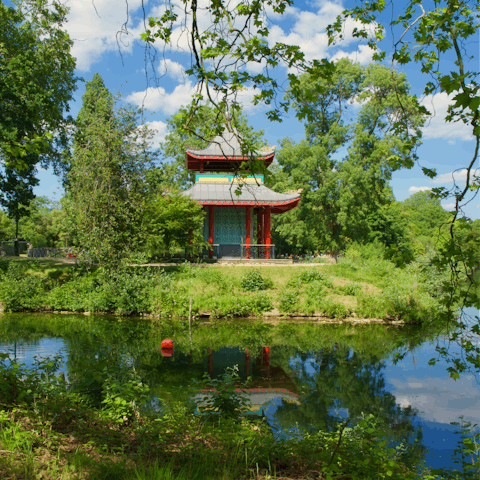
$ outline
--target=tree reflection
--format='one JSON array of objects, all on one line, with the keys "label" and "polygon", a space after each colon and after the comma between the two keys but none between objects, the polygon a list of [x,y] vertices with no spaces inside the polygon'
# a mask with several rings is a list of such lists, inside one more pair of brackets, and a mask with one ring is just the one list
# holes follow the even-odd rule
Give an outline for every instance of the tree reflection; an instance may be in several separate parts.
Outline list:
[{"label": "tree reflection", "polygon": [[419,411],[410,407],[403,407],[397,404],[395,396],[386,390],[384,371],[385,361],[372,354],[356,352],[345,346],[337,346],[314,352],[299,352],[294,349],[273,349],[272,364],[278,363],[286,369],[302,394],[300,403],[295,405],[283,403],[278,406],[273,416],[274,427],[280,432],[286,432],[299,426],[308,431],[320,429],[335,429],[341,417],[359,418],[364,414],[372,413],[379,420],[387,426],[387,435],[392,446],[403,444],[408,447],[404,455],[414,464],[423,459],[426,449],[422,444],[422,427],[416,427],[411,423]]}]

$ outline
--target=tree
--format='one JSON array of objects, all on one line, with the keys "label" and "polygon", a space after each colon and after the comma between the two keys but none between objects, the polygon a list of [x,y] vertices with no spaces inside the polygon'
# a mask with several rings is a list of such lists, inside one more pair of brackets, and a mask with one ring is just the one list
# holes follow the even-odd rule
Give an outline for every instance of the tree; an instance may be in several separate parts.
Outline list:
[{"label": "tree", "polygon": [[69,213],[79,245],[87,257],[110,268],[114,268],[127,260],[132,253],[137,251],[145,239],[142,217],[145,206],[145,194],[147,190],[145,175],[146,169],[151,167],[156,153],[149,150],[148,141],[151,134],[146,127],[137,125],[141,111],[128,107],[116,107],[116,101],[105,86],[100,75],[95,74],[91,82],[87,83],[82,105],[76,121],[76,130],[73,142],[73,155],[68,175],[68,191],[71,203]]},{"label": "tree", "polygon": [[[19,229],[18,238],[28,241],[35,247],[65,247],[72,244],[72,240],[69,235],[66,213],[64,205],[66,201],[63,199],[59,202],[52,201],[45,197],[35,197],[26,208],[28,213],[20,224]],[[6,238],[14,238],[16,225],[11,221],[5,224],[4,230]]]},{"label": "tree", "polygon": [[[21,217],[29,216],[30,212],[28,208],[31,202],[36,197],[33,193],[33,187],[39,183],[35,176],[35,166],[29,163],[28,167],[17,172],[12,167],[12,165],[7,165],[5,169],[5,175],[0,177],[0,192],[4,192],[0,197],[0,204],[6,208],[9,217],[14,219],[15,223],[15,256],[19,254],[18,248],[19,232],[19,222]],[[26,156],[28,159],[32,154]]]},{"label": "tree", "polygon": [[72,41],[62,27],[66,20],[67,8],[58,1],[38,0],[14,0],[15,8],[0,4],[0,161],[17,170],[33,165],[40,160],[45,163],[52,162],[58,167],[60,163],[60,152],[67,145],[69,117],[65,118],[64,114],[69,111],[69,106],[77,79],[74,74],[75,61],[70,52]]},{"label": "tree", "polygon": [[[330,39],[332,43],[343,38],[347,19],[353,19],[359,22],[351,33],[358,38],[369,38],[369,45],[375,50],[374,59],[380,61],[386,58],[388,52],[382,49],[381,40],[386,36],[383,18],[387,18],[388,29],[393,38],[392,64],[401,64],[415,63],[420,71],[427,75],[423,92],[426,96],[438,93],[447,94],[452,100],[445,118],[445,122],[462,122],[470,128],[475,143],[471,157],[465,160],[462,170],[466,172],[464,185],[459,185],[455,182],[450,192],[443,188],[432,189],[432,193],[440,200],[452,196],[455,206],[449,228],[450,239],[444,243],[437,262],[440,268],[448,266],[451,272],[450,293],[447,303],[448,312],[443,320],[452,322],[456,330],[451,336],[451,340],[458,340],[465,354],[463,359],[449,355],[448,350],[439,348],[439,353],[451,361],[450,374],[455,378],[469,366],[477,374],[480,370],[480,348],[474,337],[480,333],[479,317],[475,322],[464,322],[464,313],[458,318],[456,308],[459,301],[466,307],[480,308],[480,297],[475,293],[479,287],[478,278],[473,273],[478,263],[478,251],[474,254],[470,248],[462,248],[462,233],[465,222],[462,218],[462,206],[477,194],[480,184],[480,177],[475,173],[474,166],[478,158],[480,146],[480,73],[477,67],[477,52],[471,49],[470,45],[475,43],[480,26],[478,19],[480,4],[479,0],[440,0],[425,6],[417,0],[408,0],[397,15],[392,12],[390,18],[383,16],[387,3],[361,1],[353,8],[345,10],[329,30]],[[414,138],[405,122],[399,121],[395,126],[397,131]],[[424,173],[432,179],[437,175],[435,169],[423,168]]]},{"label": "tree", "polygon": [[204,211],[202,206],[180,194],[160,192],[149,200],[143,216],[144,226],[147,235],[146,248],[150,256],[169,256],[173,247],[184,248],[193,248],[203,244],[203,227]]},{"label": "tree", "polygon": [[444,210],[440,203],[440,200],[428,191],[424,192],[417,192],[402,202],[401,207],[401,211],[409,227],[410,235],[414,244],[417,253],[425,253],[427,249],[434,249],[446,240],[450,224],[451,214]]},{"label": "tree", "polygon": [[[365,68],[344,58],[335,65],[335,74],[330,77],[317,79],[310,75],[305,75],[299,79],[299,86],[289,93],[289,98],[297,112],[310,112],[311,121],[306,122],[306,139],[296,146],[289,140],[282,141],[282,148],[277,157],[281,170],[276,188],[291,190],[302,188],[302,200],[299,208],[278,218],[275,230],[281,235],[296,239],[296,246],[308,250],[327,250],[336,254],[343,249],[348,241],[366,242],[379,237],[388,247],[398,240],[402,230],[389,228],[392,238],[387,237],[384,227],[393,223],[386,220],[386,207],[393,202],[393,195],[388,183],[392,172],[402,164],[413,162],[415,144],[411,144],[408,138],[392,134],[393,122],[399,117],[407,116],[410,128],[418,130],[423,121],[409,92],[409,88],[404,75],[396,73],[392,76],[388,68],[376,65]],[[347,155],[342,160],[338,159],[340,148],[347,149]],[[383,221],[379,221],[379,216],[383,216]]]}]

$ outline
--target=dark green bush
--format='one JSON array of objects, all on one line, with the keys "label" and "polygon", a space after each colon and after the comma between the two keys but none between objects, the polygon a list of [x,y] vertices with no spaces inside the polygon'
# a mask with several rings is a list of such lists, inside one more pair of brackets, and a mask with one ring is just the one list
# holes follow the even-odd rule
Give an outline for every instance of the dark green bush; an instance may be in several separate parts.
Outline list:
[{"label": "dark green bush", "polygon": [[89,304],[91,296],[94,295],[95,289],[95,280],[91,277],[79,277],[72,280],[61,285],[57,285],[45,295],[45,307],[55,310],[74,311],[98,311],[100,310],[91,309]]},{"label": "dark green bush", "polygon": [[73,279],[61,285],[55,286],[45,297],[45,305],[55,310],[82,311],[113,313],[127,315],[135,313],[152,311],[154,293],[157,286],[162,283],[162,279],[165,275],[156,274],[148,270],[138,271],[126,268],[119,271],[113,276],[103,271]]},{"label": "dark green bush", "polygon": [[241,277],[240,285],[243,290],[252,292],[265,290],[273,287],[273,282],[269,279],[264,278],[259,271],[251,271]]},{"label": "dark green bush", "polygon": [[18,262],[10,262],[5,273],[0,275],[0,301],[3,305],[5,310],[13,311],[32,310],[42,309],[44,304],[44,295],[50,284],[51,280],[46,280],[36,275],[25,275],[26,268]]}]

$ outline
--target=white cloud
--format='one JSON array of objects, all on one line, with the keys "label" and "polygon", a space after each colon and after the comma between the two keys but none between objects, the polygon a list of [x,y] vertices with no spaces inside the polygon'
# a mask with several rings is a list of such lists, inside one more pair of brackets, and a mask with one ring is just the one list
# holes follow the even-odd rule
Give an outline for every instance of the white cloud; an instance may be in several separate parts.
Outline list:
[{"label": "white cloud", "polygon": [[149,122],[145,122],[148,127],[156,132],[151,142],[154,148],[158,148],[159,144],[164,142],[167,131],[167,124],[161,121],[153,121]]},{"label": "white cloud", "polygon": [[[336,46],[328,46],[327,26],[335,21],[337,16],[342,12],[343,8],[341,4],[327,1],[325,2],[317,2],[319,8],[316,12],[296,10],[288,12],[293,21],[293,25],[288,33],[278,25],[273,25],[270,30],[269,42],[271,46],[276,42],[299,46],[308,60],[327,58],[335,60],[346,57],[363,64],[371,62],[372,52],[366,44],[360,44],[358,39],[354,38],[350,33],[355,27],[360,28],[360,24],[349,18],[345,25],[345,35],[341,43]],[[344,48],[353,44],[358,46],[358,50],[348,51],[342,50],[340,46]]]},{"label": "white cloud", "polygon": [[334,61],[338,60],[342,58],[347,58],[356,63],[359,63],[363,65],[370,63],[372,59],[373,51],[368,45],[359,45],[359,49],[355,51],[349,53],[342,50],[337,51],[330,60]]},{"label": "white cloud", "polygon": [[125,96],[125,101],[133,103],[139,106],[143,105],[146,109],[160,111],[167,115],[171,115],[177,112],[180,107],[189,104],[191,101],[193,93],[197,92],[198,89],[194,88],[191,82],[188,81],[183,84],[177,85],[172,93],[167,93],[163,87],[150,87],[144,91],[134,92],[126,97]]},{"label": "white cloud", "polygon": [[[430,181],[431,183],[439,185],[440,184],[451,184],[455,181],[456,184],[461,184],[466,182],[467,169],[463,169],[461,170],[447,173],[439,175]],[[480,175],[480,169],[476,169],[471,171],[471,175],[470,182],[475,176],[477,179],[477,183]]]},{"label": "white cloud", "polygon": [[163,58],[160,62],[157,68],[158,72],[162,75],[167,75],[172,78],[178,81],[183,81],[185,78],[185,70],[183,66],[179,63],[171,60],[167,58]]},{"label": "white cloud", "polygon": [[447,114],[447,107],[453,103],[452,97],[443,92],[433,95],[429,95],[422,99],[420,103],[428,109],[432,115],[429,119],[427,124],[423,129],[423,138],[428,139],[440,138],[452,140],[456,139],[466,141],[473,139],[472,128],[462,122],[446,122],[445,117]]},{"label": "white cloud", "polygon": [[426,377],[421,379],[407,376],[404,380],[394,378],[390,380],[395,388],[393,392],[399,405],[412,407],[418,409],[423,420],[446,424],[458,420],[459,415],[464,415],[464,419],[473,423],[479,423],[480,417],[480,397],[473,375],[465,375],[456,381],[449,378]]},{"label": "white cloud", "polygon": [[[125,53],[131,52],[134,40],[139,38],[141,27],[141,22],[136,28],[131,21],[127,24],[130,35],[129,37],[123,36],[117,38],[117,34],[127,19],[126,4],[122,4],[120,8],[117,0],[97,0],[93,3],[83,0],[71,0],[67,3],[70,10],[68,14],[68,20],[64,27],[74,42],[72,49],[72,54],[77,60],[77,68],[82,71],[89,71],[92,64],[98,61],[104,52],[120,50]],[[142,0],[129,0],[128,5],[130,20],[133,20],[132,13],[142,6]]]},{"label": "white cloud", "polygon": [[446,204],[441,204],[441,206],[445,209],[443,210],[450,211],[455,210],[456,204],[454,203],[448,203]]},{"label": "white cloud", "polygon": [[409,194],[412,195],[418,192],[423,191],[428,191],[432,190],[432,187],[422,186],[423,187],[410,186],[408,190]]}]

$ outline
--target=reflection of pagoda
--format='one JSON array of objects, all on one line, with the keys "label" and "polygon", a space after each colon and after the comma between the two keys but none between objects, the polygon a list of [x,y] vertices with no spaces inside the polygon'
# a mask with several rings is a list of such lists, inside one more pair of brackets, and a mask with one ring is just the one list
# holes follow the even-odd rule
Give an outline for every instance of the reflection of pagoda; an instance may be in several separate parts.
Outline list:
[{"label": "reflection of pagoda", "polygon": [[[270,347],[263,347],[261,354],[252,361],[249,351],[232,348],[222,348],[217,351],[209,349],[205,367],[210,377],[215,377],[225,372],[225,368],[235,365],[239,365],[239,374],[243,374],[245,382],[251,376],[251,381],[248,388],[237,388],[235,392],[243,392],[245,397],[252,403],[247,414],[262,415],[264,407],[271,402],[281,398],[284,402],[300,404],[297,388],[294,382],[281,366],[270,366]],[[210,394],[205,391],[195,396],[196,401],[200,402]]]},{"label": "reflection of pagoda", "polygon": [[[203,206],[207,214],[204,225],[204,238],[214,249],[209,251],[209,258],[233,257],[250,259],[259,258],[275,258],[274,247],[271,243],[271,214],[279,214],[297,207],[301,194],[281,194],[273,191],[265,186],[263,175],[250,175],[243,179],[235,176],[242,163],[254,160],[262,162],[267,169],[274,159],[274,150],[254,152],[253,158],[246,156],[242,151],[237,130],[232,126],[226,126],[222,135],[215,137],[210,145],[205,149],[195,150],[190,149],[186,151],[186,168],[196,172],[195,185],[183,193]],[[240,195],[236,193],[240,186]]]}]

